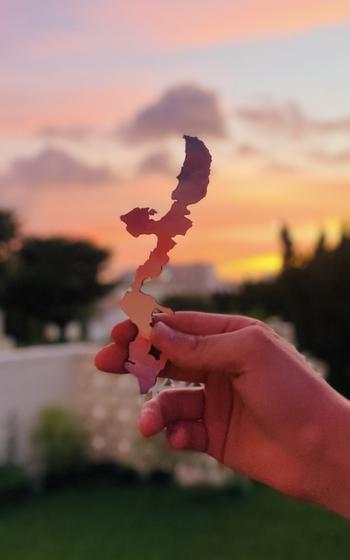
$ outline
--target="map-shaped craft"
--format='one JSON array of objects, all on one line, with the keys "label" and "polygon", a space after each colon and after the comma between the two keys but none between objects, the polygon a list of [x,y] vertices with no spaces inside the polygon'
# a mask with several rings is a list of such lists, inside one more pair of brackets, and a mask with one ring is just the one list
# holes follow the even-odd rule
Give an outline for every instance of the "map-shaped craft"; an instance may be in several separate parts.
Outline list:
[{"label": "map-shaped craft", "polygon": [[136,337],[129,345],[129,354],[125,367],[128,372],[134,374],[138,379],[141,393],[147,393],[155,383],[158,375],[165,366],[166,358],[152,349],[150,337],[153,314],[160,311],[171,315],[172,310],[162,306],[151,295],[143,293],[142,286],[145,281],[159,276],[163,268],[169,261],[168,253],[176,244],[173,238],[177,235],[185,235],[188,229],[192,226],[192,221],[187,217],[190,213],[188,206],[196,203],[206,196],[209,180],[211,157],[209,152],[204,143],[196,137],[184,136],[186,144],[186,153],[185,160],[178,178],[178,184],[171,196],[173,202],[170,209],[164,216],[157,220],[152,217],[157,213],[153,208],[136,208],[121,217],[126,226],[129,233],[135,237],[145,234],[154,234],[157,238],[157,245],[151,252],[145,263],[138,267],[131,287],[119,302],[120,307],[138,328],[138,333]]}]

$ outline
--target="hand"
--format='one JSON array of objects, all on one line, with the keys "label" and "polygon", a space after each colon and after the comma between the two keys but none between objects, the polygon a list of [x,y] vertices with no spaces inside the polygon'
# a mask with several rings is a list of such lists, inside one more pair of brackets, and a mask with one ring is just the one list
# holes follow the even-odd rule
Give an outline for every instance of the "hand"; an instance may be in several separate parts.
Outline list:
[{"label": "hand", "polygon": [[[141,432],[147,437],[165,429],[170,445],[176,449],[188,449],[206,452],[228,467],[290,495],[316,501],[338,511],[324,494],[324,485],[330,483],[329,469],[333,459],[329,457],[329,449],[333,449],[344,418],[350,434],[349,404],[312,370],[302,355],[292,346],[263,323],[246,317],[177,312],[173,316],[158,316],[152,332],[152,344],[166,355],[168,361],[163,376],[178,380],[203,383],[204,387],[173,389],[161,392],[156,399],[147,402],[143,408],[140,421]],[[127,345],[137,332],[128,320],[113,330],[114,344],[100,351],[96,358],[97,367],[105,371],[121,372],[127,356]]]}]

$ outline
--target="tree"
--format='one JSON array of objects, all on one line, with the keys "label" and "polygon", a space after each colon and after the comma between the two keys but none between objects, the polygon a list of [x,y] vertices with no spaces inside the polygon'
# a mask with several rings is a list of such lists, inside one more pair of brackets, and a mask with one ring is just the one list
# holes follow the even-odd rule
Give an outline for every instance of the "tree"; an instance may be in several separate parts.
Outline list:
[{"label": "tree", "polygon": [[322,258],[325,254],[327,250],[326,245],[326,238],[325,234],[322,230],[319,235],[319,237],[315,247],[314,256],[315,259]]},{"label": "tree", "polygon": [[2,260],[10,250],[11,243],[18,237],[18,224],[13,212],[6,210],[0,210],[0,260]]},{"label": "tree", "polygon": [[108,251],[97,247],[87,241],[73,241],[61,238],[42,239],[33,238],[24,240],[21,248],[17,254],[6,283],[6,309],[8,313],[8,331],[22,342],[36,341],[41,335],[42,326],[49,321],[58,324],[61,329],[63,341],[64,327],[72,320],[77,320],[84,324],[91,311],[92,304],[110,290],[113,285],[101,283],[99,279],[101,271],[107,260],[109,255]]},{"label": "tree", "polygon": [[316,356],[328,363],[329,367],[328,381],[333,387],[350,398],[350,236],[344,233],[338,246],[331,250],[327,250],[324,237],[319,238],[313,254],[307,258],[299,256],[273,280],[247,284],[243,285],[236,299],[236,310],[251,315],[252,310],[259,309],[265,316],[277,314],[294,324],[298,343],[300,348],[311,352]]},{"label": "tree", "polygon": [[284,281],[286,289],[285,296],[294,292],[293,302],[294,310],[290,307],[289,314],[295,324],[297,336],[301,346],[327,362],[330,368],[328,380],[333,387],[348,397],[350,396],[350,238],[344,235],[337,247],[332,250],[320,252],[318,246],[315,254],[298,273],[299,277],[297,282],[287,275]]},{"label": "tree", "polygon": [[288,227],[285,223],[280,230],[280,238],[282,246],[283,268],[286,269],[292,265],[294,257],[294,249],[292,239]]},{"label": "tree", "polygon": [[214,312],[237,312],[263,319],[273,315],[278,315],[294,324],[298,345],[302,350],[310,352],[327,363],[329,367],[328,382],[337,390],[350,398],[350,232],[345,227],[339,244],[331,250],[327,248],[325,236],[321,234],[311,255],[306,256],[294,252],[288,229],[282,230],[284,265],[277,277],[261,281],[244,283],[236,293],[220,295],[214,295],[212,299]]},{"label": "tree", "polygon": [[14,214],[10,211],[6,210],[0,210],[0,306],[2,306],[4,298],[4,291],[9,262],[13,253],[15,243],[19,235],[19,230],[17,221]]}]

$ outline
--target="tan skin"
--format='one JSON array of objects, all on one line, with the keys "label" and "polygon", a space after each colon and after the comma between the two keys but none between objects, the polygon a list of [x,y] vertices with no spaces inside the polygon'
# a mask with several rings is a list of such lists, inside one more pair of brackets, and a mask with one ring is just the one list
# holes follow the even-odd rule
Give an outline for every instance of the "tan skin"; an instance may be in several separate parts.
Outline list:
[{"label": "tan skin", "polygon": [[[159,315],[152,331],[152,344],[169,359],[163,376],[178,380],[203,383],[203,387],[174,389],[161,392],[158,396],[145,404],[141,413],[140,430],[146,438],[164,430],[173,449],[189,449],[207,453],[228,467],[292,496],[316,502],[350,519],[350,488],[347,482],[347,460],[350,468],[350,403],[337,393],[315,372],[298,351],[263,323],[247,317],[186,312],[178,312],[171,316]],[[113,344],[101,350],[96,357],[96,366],[103,371],[123,372],[129,343],[136,335],[135,328],[128,320],[113,328]],[[349,451],[344,464],[344,445]]]}]

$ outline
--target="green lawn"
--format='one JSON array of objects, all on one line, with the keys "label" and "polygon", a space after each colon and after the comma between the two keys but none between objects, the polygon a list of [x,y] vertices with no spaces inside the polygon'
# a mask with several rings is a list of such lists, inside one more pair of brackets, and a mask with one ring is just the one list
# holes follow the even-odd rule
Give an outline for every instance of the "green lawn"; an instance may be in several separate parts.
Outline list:
[{"label": "green lawn", "polygon": [[350,559],[350,525],[336,516],[308,505],[291,501],[260,486],[246,497],[235,496],[232,491],[200,490],[182,490],[172,486],[151,485],[141,484],[118,486],[97,484],[91,488],[66,489],[27,499],[16,504],[1,504],[0,509],[0,560],[161,560],[232,560],[266,559],[271,560],[326,560]]}]

